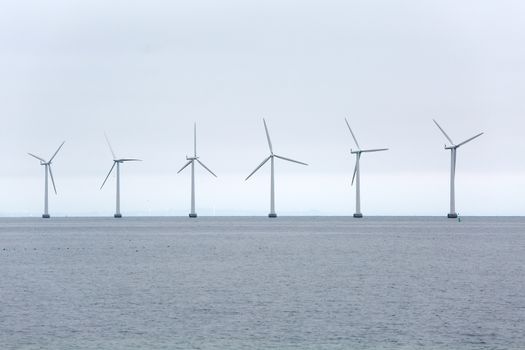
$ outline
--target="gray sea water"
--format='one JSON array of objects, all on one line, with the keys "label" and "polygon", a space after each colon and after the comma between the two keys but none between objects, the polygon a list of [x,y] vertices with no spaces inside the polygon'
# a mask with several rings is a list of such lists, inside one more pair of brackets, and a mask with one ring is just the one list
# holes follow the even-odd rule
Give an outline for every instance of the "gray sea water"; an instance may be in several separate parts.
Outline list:
[{"label": "gray sea water", "polygon": [[127,218],[120,219],[104,218],[0,219],[0,349],[428,349],[525,349],[525,218],[465,218],[460,222],[443,218],[368,218],[302,217],[270,219],[262,218]]}]

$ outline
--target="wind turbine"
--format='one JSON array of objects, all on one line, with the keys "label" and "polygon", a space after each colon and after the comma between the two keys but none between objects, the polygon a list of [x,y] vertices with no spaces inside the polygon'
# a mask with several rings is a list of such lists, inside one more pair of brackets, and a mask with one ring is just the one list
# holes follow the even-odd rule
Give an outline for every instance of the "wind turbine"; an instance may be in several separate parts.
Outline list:
[{"label": "wind turbine", "polygon": [[351,150],[351,154],[356,154],[356,161],[351,184],[353,185],[355,179],[356,182],[356,211],[353,216],[355,218],[362,218],[363,216],[361,212],[360,193],[360,158],[362,153],[374,152],[385,151],[389,148],[373,149],[361,149],[355,136],[351,128],[347,119],[345,117],[345,121],[347,125],[353,139],[357,147],[357,150]]},{"label": "wind turbine", "polygon": [[262,162],[245,180],[247,180],[256,172],[269,160],[271,160],[271,179],[270,202],[270,212],[267,216],[271,218],[275,218],[278,216],[275,212],[275,201],[274,196],[275,198],[274,189],[274,158],[278,158],[283,160],[300,164],[304,165],[308,165],[308,164],[288,158],[274,154],[266,122],[264,118],[263,120],[264,125],[267,139],[270,152],[270,155],[262,161]]},{"label": "wind turbine", "polygon": [[195,160],[205,169],[215,177],[218,176],[214,173],[206,166],[200,161],[197,155],[196,147],[196,122],[194,125],[194,153],[193,157],[186,156],[187,163],[177,172],[179,173],[183,170],[189,165],[191,164],[191,207],[189,215],[190,218],[196,218],[197,214],[195,211]]},{"label": "wind turbine", "polygon": [[107,136],[108,135],[104,135],[108,146],[111,153],[113,157],[113,164],[109,171],[100,188],[102,189],[113,170],[116,166],[116,211],[113,218],[121,218],[122,216],[120,209],[120,164],[125,162],[136,161],[141,161],[140,159],[128,158],[117,158],[112,148],[109,140]]},{"label": "wind turbine", "polygon": [[41,218],[50,218],[48,210],[48,173],[51,178],[55,194],[57,194],[56,188],[52,172],[51,165],[53,160],[65,142],[64,140],[49,160],[48,162],[42,158],[31,153],[27,153],[31,156],[39,160],[41,165],[45,165],[45,190],[44,209],[44,213]]},{"label": "wind turbine", "polygon": [[457,218],[458,216],[455,210],[455,181],[456,161],[456,157],[457,149],[461,146],[484,134],[482,132],[458,144],[455,144],[440,125],[433,119],[434,122],[446,138],[451,144],[449,147],[445,143],[444,149],[450,149],[451,153],[451,163],[450,186],[450,211],[447,216],[449,218]]}]

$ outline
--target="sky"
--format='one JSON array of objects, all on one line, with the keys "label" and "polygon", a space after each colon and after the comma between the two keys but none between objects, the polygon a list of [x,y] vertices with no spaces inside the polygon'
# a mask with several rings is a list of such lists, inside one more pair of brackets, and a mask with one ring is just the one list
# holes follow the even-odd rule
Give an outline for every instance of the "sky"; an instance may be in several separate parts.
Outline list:
[{"label": "sky", "polygon": [[40,216],[43,209],[44,169],[27,151],[48,158],[64,139],[66,143],[52,164],[58,192],[50,196],[50,215],[113,215],[115,203],[115,177],[99,188],[113,162],[103,135],[107,133],[118,157],[140,157],[144,162],[123,164],[121,174],[123,215],[188,215],[190,200],[190,169],[176,174],[192,151],[192,123],[197,122],[199,157],[218,175],[216,179],[199,167],[197,171],[197,212],[201,215],[266,215],[269,210],[270,169],[267,165],[246,182],[245,177],[269,154],[262,119],[266,117],[275,153],[308,163],[308,167],[276,160],[276,211],[282,215],[352,215],[355,207],[355,188],[350,186],[355,159],[349,152],[355,147],[343,119],[348,118],[362,148],[389,147],[387,152],[365,154],[361,159],[362,210],[364,215],[445,215],[448,211],[450,152],[443,149],[446,140],[431,120],[436,118],[456,143],[482,131],[486,134],[458,149],[455,205],[460,215],[525,215],[525,20],[525,2],[516,0],[486,1],[419,0],[405,1],[231,1],[198,0],[194,1],[0,1],[0,155],[0,216]]}]

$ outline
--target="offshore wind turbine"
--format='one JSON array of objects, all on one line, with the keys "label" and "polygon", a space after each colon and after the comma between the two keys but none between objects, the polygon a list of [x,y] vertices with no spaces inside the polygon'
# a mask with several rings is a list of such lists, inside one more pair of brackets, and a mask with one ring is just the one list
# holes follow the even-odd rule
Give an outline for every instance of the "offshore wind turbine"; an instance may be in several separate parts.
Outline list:
[{"label": "offshore wind turbine", "polygon": [[276,218],[277,216],[275,209],[275,201],[274,170],[274,158],[278,158],[283,160],[300,164],[304,165],[308,165],[308,164],[288,158],[274,154],[272,145],[269,133],[265,119],[263,118],[264,125],[267,139],[270,152],[270,155],[262,161],[260,165],[244,180],[247,180],[256,172],[269,160],[271,161],[271,178],[270,201],[270,212],[268,215],[269,218]]},{"label": "offshore wind turbine", "polygon": [[113,157],[113,162],[112,166],[109,171],[100,188],[102,189],[113,170],[116,166],[116,210],[113,218],[121,218],[122,216],[120,209],[120,164],[125,162],[136,161],[141,161],[140,159],[130,158],[117,158],[112,148],[109,140],[107,136],[108,135],[104,135],[108,146],[111,153]]},{"label": "offshore wind turbine", "polygon": [[450,149],[451,153],[451,163],[450,186],[450,211],[447,216],[449,218],[457,218],[458,216],[455,210],[455,179],[456,163],[456,159],[457,149],[463,145],[469,142],[482,135],[483,135],[483,132],[479,133],[476,135],[467,139],[459,144],[455,144],[440,125],[433,119],[434,122],[439,129],[450,143],[452,145],[448,146],[445,144],[444,149]]},{"label": "offshore wind turbine", "polygon": [[39,160],[41,165],[45,165],[45,189],[44,208],[44,212],[41,218],[50,218],[48,210],[48,175],[50,176],[55,194],[57,194],[56,188],[52,172],[51,165],[53,160],[65,142],[64,140],[49,160],[47,161],[40,157],[31,153],[27,153],[31,156]]},{"label": "offshore wind turbine", "polygon": [[207,166],[202,163],[197,155],[196,127],[196,122],[194,125],[194,153],[192,157],[186,156],[187,163],[177,172],[179,173],[183,170],[189,165],[191,164],[191,207],[189,215],[190,218],[196,218],[197,214],[195,210],[195,160],[205,169],[215,177],[218,176],[210,170]]},{"label": "offshore wind turbine", "polygon": [[345,117],[345,121],[347,125],[353,139],[357,147],[356,151],[351,149],[351,154],[356,154],[356,162],[353,174],[351,185],[353,185],[355,179],[356,185],[356,210],[353,216],[355,218],[362,218],[363,216],[361,212],[360,193],[360,158],[362,153],[376,152],[389,150],[387,148],[373,149],[361,149],[347,119]]}]

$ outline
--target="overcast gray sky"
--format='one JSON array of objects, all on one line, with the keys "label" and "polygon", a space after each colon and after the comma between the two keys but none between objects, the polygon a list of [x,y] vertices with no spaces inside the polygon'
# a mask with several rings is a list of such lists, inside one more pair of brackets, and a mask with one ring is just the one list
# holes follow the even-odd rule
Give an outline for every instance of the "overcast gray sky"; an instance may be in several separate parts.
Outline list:
[{"label": "overcast gray sky", "polygon": [[268,153],[261,117],[266,117],[276,153],[310,163],[309,167],[283,162],[276,163],[276,205],[278,214],[351,214],[354,210],[354,189],[349,186],[355,159],[349,153],[354,146],[343,120],[348,117],[362,147],[390,147],[390,151],[362,156],[362,208],[364,215],[445,215],[448,209],[449,153],[443,149],[445,139],[431,121],[435,117],[456,142],[483,131],[487,134],[459,149],[457,171],[457,211],[463,215],[525,215],[525,20],[524,1],[246,1],[71,1],[1,1],[0,5],[0,151],[3,159],[0,174],[0,215],[41,215],[43,203],[43,167],[25,154],[30,151],[48,158],[63,139],[66,143],[53,165],[59,194],[50,198],[51,215],[112,215],[114,208],[114,177],[102,191],[98,189],[112,163],[102,133],[107,132],[119,157],[140,157],[145,161],[122,166],[122,214],[186,214],[189,209],[190,172],[175,174],[192,150],[192,123],[197,121],[200,159],[220,176],[216,179],[199,169],[197,176],[197,213],[202,214],[267,214],[269,205],[269,166],[245,183],[244,179]]}]

